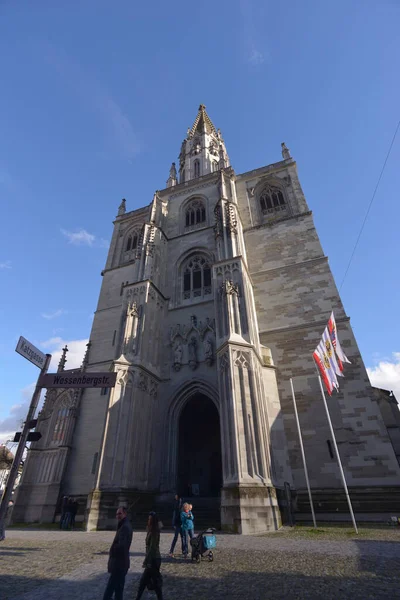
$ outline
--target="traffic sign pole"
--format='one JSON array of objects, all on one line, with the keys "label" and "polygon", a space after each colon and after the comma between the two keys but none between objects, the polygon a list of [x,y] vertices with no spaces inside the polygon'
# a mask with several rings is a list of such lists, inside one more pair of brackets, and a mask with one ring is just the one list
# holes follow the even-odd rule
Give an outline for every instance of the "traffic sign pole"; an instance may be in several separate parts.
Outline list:
[{"label": "traffic sign pole", "polygon": [[34,419],[39,401],[42,388],[39,382],[41,376],[47,373],[52,358],[50,354],[46,354],[46,360],[40,372],[34,392],[32,396],[31,402],[23,429],[8,478],[7,483],[2,498],[0,506],[0,529],[4,524],[7,508],[12,495],[13,488],[18,474],[18,470],[22,459],[28,436],[30,430],[29,426],[31,421]]}]

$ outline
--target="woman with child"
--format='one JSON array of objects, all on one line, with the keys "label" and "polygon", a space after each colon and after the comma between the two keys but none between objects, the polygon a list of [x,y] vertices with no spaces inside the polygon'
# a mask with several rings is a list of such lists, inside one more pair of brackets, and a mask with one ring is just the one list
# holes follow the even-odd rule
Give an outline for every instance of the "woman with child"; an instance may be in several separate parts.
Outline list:
[{"label": "woman with child", "polygon": [[183,554],[185,558],[187,558],[188,552],[188,537],[193,540],[194,534],[194,517],[192,511],[192,504],[184,503],[182,508],[181,515],[181,526],[182,542]]}]

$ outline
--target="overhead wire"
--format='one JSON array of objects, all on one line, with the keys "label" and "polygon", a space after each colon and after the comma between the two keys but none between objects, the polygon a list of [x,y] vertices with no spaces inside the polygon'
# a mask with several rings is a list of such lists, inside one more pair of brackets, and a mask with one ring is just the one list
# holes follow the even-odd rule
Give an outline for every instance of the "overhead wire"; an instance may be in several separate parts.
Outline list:
[{"label": "overhead wire", "polygon": [[351,265],[362,234],[367,220],[379,186],[394,144],[398,131],[400,127],[400,120],[399,120],[392,139],[384,162],[379,176],[366,213],[353,249],[352,253],[341,283],[339,290],[340,292],[349,271]]}]

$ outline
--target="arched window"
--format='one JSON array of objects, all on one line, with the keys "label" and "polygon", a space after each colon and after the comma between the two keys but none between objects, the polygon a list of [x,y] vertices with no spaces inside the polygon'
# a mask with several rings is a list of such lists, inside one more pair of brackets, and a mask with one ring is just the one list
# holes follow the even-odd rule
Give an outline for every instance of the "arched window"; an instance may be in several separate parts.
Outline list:
[{"label": "arched window", "polygon": [[185,170],[183,169],[181,173],[180,183],[184,183],[185,181]]},{"label": "arched window", "polygon": [[53,433],[52,442],[55,443],[63,443],[65,437],[66,431],[66,427],[68,419],[69,413],[69,408],[60,408],[57,415],[57,418]]},{"label": "arched window", "polygon": [[206,212],[204,204],[202,200],[197,199],[190,202],[186,209],[185,216],[185,226],[188,227],[199,225],[206,222]]},{"label": "arched window", "polygon": [[136,249],[138,244],[138,237],[137,233],[132,233],[134,234],[129,235],[126,245],[125,251],[128,252],[128,251]]},{"label": "arched window", "polygon": [[219,169],[219,165],[218,161],[212,161],[211,164],[212,172],[217,172]]},{"label": "arched window", "polygon": [[194,163],[194,178],[196,178],[200,177],[200,162],[199,160],[195,160]]},{"label": "arched window", "polygon": [[210,295],[212,291],[211,276],[211,267],[208,258],[203,255],[196,255],[189,258],[183,266],[183,299],[200,298]]},{"label": "arched window", "polygon": [[260,207],[263,214],[266,214],[285,209],[286,203],[282,192],[279,188],[268,185],[261,194],[259,199],[260,203]]}]

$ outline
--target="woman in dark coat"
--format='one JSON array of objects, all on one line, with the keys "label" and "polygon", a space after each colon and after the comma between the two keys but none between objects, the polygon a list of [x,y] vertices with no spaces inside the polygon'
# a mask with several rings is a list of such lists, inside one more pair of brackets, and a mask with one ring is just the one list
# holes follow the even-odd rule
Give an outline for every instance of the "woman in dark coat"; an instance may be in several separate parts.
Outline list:
[{"label": "woman in dark coat", "polygon": [[161,557],[159,546],[160,542],[160,532],[159,521],[156,513],[152,512],[149,515],[147,526],[146,545],[146,554],[143,566],[145,569],[140,580],[136,600],[140,599],[146,587],[150,585],[155,592],[158,600],[163,600],[162,589],[162,578],[160,573]]}]

